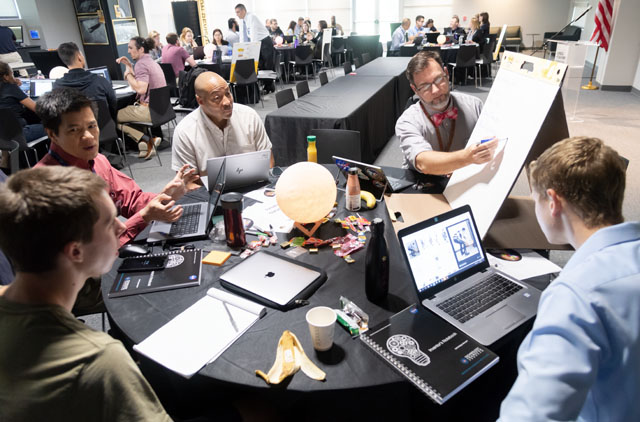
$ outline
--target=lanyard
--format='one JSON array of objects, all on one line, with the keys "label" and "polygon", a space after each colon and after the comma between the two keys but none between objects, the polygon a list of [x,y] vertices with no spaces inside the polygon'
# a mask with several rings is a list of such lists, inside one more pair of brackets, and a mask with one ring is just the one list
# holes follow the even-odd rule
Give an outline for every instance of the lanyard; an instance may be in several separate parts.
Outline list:
[{"label": "lanyard", "polygon": [[436,132],[437,137],[440,149],[440,151],[449,152],[452,145],[453,138],[455,133],[456,121],[457,120],[453,119],[451,130],[449,134],[449,139],[445,149],[439,129],[439,127],[434,124],[430,116],[423,105],[422,101],[420,101],[420,105],[425,115],[429,121],[433,126]]}]

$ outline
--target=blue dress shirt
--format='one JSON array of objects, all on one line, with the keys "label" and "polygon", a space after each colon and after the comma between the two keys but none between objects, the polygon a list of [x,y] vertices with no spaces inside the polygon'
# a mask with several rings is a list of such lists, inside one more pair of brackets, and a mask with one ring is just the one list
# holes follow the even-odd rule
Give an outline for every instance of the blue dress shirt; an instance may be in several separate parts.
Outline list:
[{"label": "blue dress shirt", "polygon": [[518,377],[501,407],[500,421],[640,421],[640,222],[630,222],[604,228],[593,234],[572,257],[558,278],[542,293],[537,318],[531,331],[520,347],[518,354]]},{"label": "blue dress shirt", "polygon": [[421,27],[413,26],[415,27],[411,27],[408,31],[408,35],[411,36],[416,36],[421,32],[423,32],[423,28]]},{"label": "blue dress shirt", "polygon": [[404,44],[405,40],[405,31],[403,27],[399,26],[394,32],[392,36],[392,41],[390,49],[391,51],[395,51],[400,50],[400,47]]}]

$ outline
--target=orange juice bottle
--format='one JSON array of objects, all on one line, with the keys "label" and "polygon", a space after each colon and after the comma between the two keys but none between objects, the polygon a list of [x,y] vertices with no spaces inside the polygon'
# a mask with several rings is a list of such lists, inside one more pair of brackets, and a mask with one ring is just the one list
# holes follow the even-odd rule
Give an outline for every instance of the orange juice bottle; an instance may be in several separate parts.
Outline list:
[{"label": "orange juice bottle", "polygon": [[308,144],[307,149],[307,161],[317,163],[317,156],[316,141],[316,137],[314,136],[307,136],[307,140]]}]

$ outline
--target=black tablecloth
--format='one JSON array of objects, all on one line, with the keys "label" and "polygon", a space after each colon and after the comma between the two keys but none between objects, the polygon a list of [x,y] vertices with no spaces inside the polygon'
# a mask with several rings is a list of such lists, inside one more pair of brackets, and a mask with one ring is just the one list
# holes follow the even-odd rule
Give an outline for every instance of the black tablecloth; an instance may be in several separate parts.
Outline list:
[{"label": "black tablecloth", "polygon": [[[531,322],[525,324],[491,347],[500,356],[501,362],[441,407],[433,404],[356,339],[352,339],[340,326],[335,327],[334,345],[329,352],[317,353],[313,349],[304,314],[312,307],[322,305],[336,308],[341,294],[353,301],[369,314],[371,324],[375,325],[417,300],[415,292],[384,204],[380,203],[374,210],[359,212],[368,220],[381,216],[385,222],[385,235],[389,248],[390,270],[390,293],[386,303],[378,305],[368,301],[364,292],[365,248],[352,254],[356,262],[348,264],[325,247],[316,254],[306,253],[298,257],[298,261],[324,268],[329,278],[310,298],[310,305],[285,312],[269,309],[266,316],[257,322],[214,362],[203,369],[180,388],[191,389],[206,395],[214,387],[238,395],[256,394],[287,412],[315,412],[319,415],[333,415],[332,420],[346,420],[363,415],[384,418],[396,415],[431,417],[444,420],[495,420],[501,401],[516,377],[515,361],[517,348],[531,326]],[[108,275],[103,276],[102,291],[107,310],[115,323],[134,344],[140,342],[202,297],[210,287],[220,288],[218,277],[241,259],[232,256],[222,267],[203,265],[203,281],[201,286],[113,299],[106,297],[115,277],[118,260]],[[328,375],[325,382],[317,382],[299,372],[279,386],[270,387],[254,373],[257,368],[267,372],[273,363],[279,338],[285,328],[296,334],[308,355]],[[151,365],[156,372],[153,379],[158,383],[174,382],[176,376],[142,357],[143,367]],[[325,223],[316,235],[319,239],[335,236],[341,229],[333,223]],[[202,199],[207,195],[204,189],[184,197],[182,203]],[[338,216],[345,216],[344,199],[339,192]],[[267,249],[282,255],[286,252],[278,246],[272,246]],[[212,248],[211,242],[195,242],[198,247]],[[290,238],[300,234],[295,231],[287,235],[279,234],[280,239]]]},{"label": "black tablecloth", "polygon": [[384,147],[394,131],[395,123],[395,105],[394,78],[389,76],[359,77],[350,75],[335,79],[331,82],[267,115],[265,121],[265,127],[273,145],[272,149],[277,166],[286,166],[306,159],[306,136],[310,134],[311,129],[319,128],[360,130],[362,153],[362,160],[371,163]]},{"label": "black tablecloth", "polygon": [[408,79],[406,77],[406,69],[411,57],[380,57],[355,70],[355,73],[359,76],[390,76],[394,77],[396,101],[396,119],[401,115],[409,97],[413,95]]}]

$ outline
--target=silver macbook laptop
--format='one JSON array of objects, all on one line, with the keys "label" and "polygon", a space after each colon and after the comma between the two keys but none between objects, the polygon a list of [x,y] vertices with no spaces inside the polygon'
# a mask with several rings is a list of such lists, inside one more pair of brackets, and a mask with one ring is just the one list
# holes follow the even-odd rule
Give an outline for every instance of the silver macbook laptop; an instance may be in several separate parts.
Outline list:
[{"label": "silver macbook laptop", "polygon": [[491,344],[535,315],[540,295],[540,291],[497,270],[489,265],[469,205],[459,208],[401,230],[398,235],[402,251],[409,268],[421,303],[426,307],[482,344],[487,345]]},{"label": "silver macbook laptop", "polygon": [[346,180],[349,168],[353,166],[360,168],[359,178],[361,189],[369,191],[375,196],[378,201],[381,201],[385,192],[396,192],[414,184],[416,180],[409,180],[393,178],[385,174],[383,168],[370,164],[363,163],[350,159],[332,156],[335,163]]},{"label": "silver macbook laptop", "polygon": [[211,158],[207,160],[207,164],[208,184],[210,189],[215,183],[215,179],[210,176],[218,173],[223,161],[226,161],[225,182],[225,188],[235,188],[248,186],[261,181],[268,180],[269,174],[271,150],[265,150],[233,155],[222,157]]},{"label": "silver macbook laptop", "polygon": [[89,72],[93,73],[105,78],[111,83],[114,90],[124,88],[128,86],[128,83],[125,81],[112,81],[107,67],[104,66],[97,67],[88,69]]},{"label": "silver macbook laptop", "polygon": [[212,177],[214,185],[209,190],[209,201],[186,204],[182,205],[184,210],[182,216],[176,221],[171,223],[156,221],[152,223],[147,241],[149,243],[154,243],[162,241],[183,241],[207,237],[213,226],[212,217],[224,188],[224,170],[225,166],[223,161],[222,166],[218,171],[216,177]]},{"label": "silver macbook laptop", "polygon": [[310,269],[268,253],[258,252],[232,268],[221,276],[221,280],[265,298],[282,306],[285,305],[321,276],[320,272]]}]

